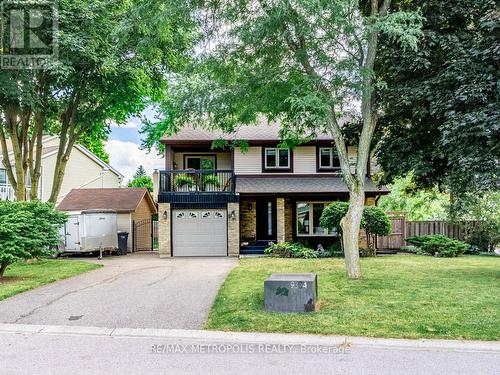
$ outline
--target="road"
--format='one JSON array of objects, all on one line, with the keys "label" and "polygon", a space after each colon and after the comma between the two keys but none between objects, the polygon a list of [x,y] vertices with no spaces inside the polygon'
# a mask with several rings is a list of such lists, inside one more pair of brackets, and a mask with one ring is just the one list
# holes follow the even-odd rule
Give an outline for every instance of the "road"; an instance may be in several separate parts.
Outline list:
[{"label": "road", "polygon": [[296,335],[232,333],[180,330],[126,329],[109,329],[94,327],[0,325],[0,374],[9,374],[195,374],[260,374],[385,374],[500,374],[500,343],[426,340],[394,340]]}]

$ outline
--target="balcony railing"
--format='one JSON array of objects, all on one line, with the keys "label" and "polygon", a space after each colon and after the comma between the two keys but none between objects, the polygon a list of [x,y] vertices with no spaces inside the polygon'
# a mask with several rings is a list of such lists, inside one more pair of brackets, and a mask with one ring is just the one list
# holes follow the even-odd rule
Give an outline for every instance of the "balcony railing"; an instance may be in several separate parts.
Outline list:
[{"label": "balcony railing", "polygon": [[222,193],[233,194],[235,190],[234,187],[234,172],[231,170],[168,170],[166,171],[160,171],[159,182],[159,194],[166,193]]},{"label": "balcony railing", "polygon": [[[12,186],[10,185],[0,185],[0,200],[8,200],[12,201],[16,200],[15,192]],[[26,200],[30,201],[30,194],[31,190],[30,187],[26,187]]]}]

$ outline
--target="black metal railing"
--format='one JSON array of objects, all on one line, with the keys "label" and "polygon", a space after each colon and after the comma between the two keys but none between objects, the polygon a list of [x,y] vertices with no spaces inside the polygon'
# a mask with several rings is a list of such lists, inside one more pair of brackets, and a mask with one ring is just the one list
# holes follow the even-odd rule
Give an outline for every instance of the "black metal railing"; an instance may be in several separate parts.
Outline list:
[{"label": "black metal railing", "polygon": [[164,171],[160,171],[159,186],[159,193],[213,193],[234,193],[234,172],[231,170],[168,170]]}]

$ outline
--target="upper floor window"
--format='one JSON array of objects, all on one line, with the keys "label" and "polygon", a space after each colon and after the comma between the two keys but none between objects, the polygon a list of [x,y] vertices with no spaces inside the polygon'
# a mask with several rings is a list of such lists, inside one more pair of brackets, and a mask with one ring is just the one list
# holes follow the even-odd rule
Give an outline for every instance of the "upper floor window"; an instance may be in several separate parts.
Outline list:
[{"label": "upper floor window", "polygon": [[0,169],[0,185],[6,185],[7,181],[6,170],[4,169]]},{"label": "upper floor window", "polygon": [[265,148],[265,169],[290,169],[290,149],[272,148]]},{"label": "upper floor window", "polygon": [[319,150],[319,169],[340,169],[340,163],[337,151],[332,147],[320,147]]}]

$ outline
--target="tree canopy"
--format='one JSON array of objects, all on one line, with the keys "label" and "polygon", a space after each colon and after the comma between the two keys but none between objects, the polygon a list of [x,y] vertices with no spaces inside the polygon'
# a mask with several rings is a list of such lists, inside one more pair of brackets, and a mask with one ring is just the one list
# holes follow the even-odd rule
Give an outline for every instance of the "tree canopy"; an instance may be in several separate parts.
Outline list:
[{"label": "tree canopy", "polygon": [[[199,25],[201,40],[195,57],[184,73],[174,77],[161,107],[165,120],[154,126],[147,127],[146,145],[153,145],[162,134],[172,132],[187,124],[221,129],[229,134],[242,124],[255,124],[263,118],[281,123],[281,138],[288,146],[295,145],[316,134],[325,133],[331,135],[338,153],[344,181],[349,189],[350,207],[343,224],[346,253],[346,268],[349,277],[360,278],[358,243],[361,214],[364,203],[364,185],[372,135],[377,121],[373,94],[376,87],[373,66],[377,50],[379,34],[385,33],[393,40],[410,48],[415,48],[419,34],[420,15],[416,12],[390,12],[390,0],[365,2],[350,0],[333,1],[313,0],[244,0],[208,1],[195,2],[193,13]],[[357,139],[358,153],[355,174],[351,173],[342,127],[350,118],[358,118],[362,124],[360,135]]]},{"label": "tree canopy", "polygon": [[498,34],[500,24],[497,2],[492,0],[475,0],[464,2],[433,0],[396,1],[396,10],[421,10],[423,17],[423,37],[417,50],[408,49],[401,51],[396,43],[383,37],[375,68],[377,73],[386,84],[380,92],[379,98],[384,114],[380,121],[383,137],[378,146],[377,156],[385,173],[384,181],[389,182],[412,171],[417,187],[432,188],[436,185],[451,192],[454,208],[458,210],[466,198],[480,197],[482,192],[500,189],[500,112],[498,83],[500,79],[500,41]]}]

